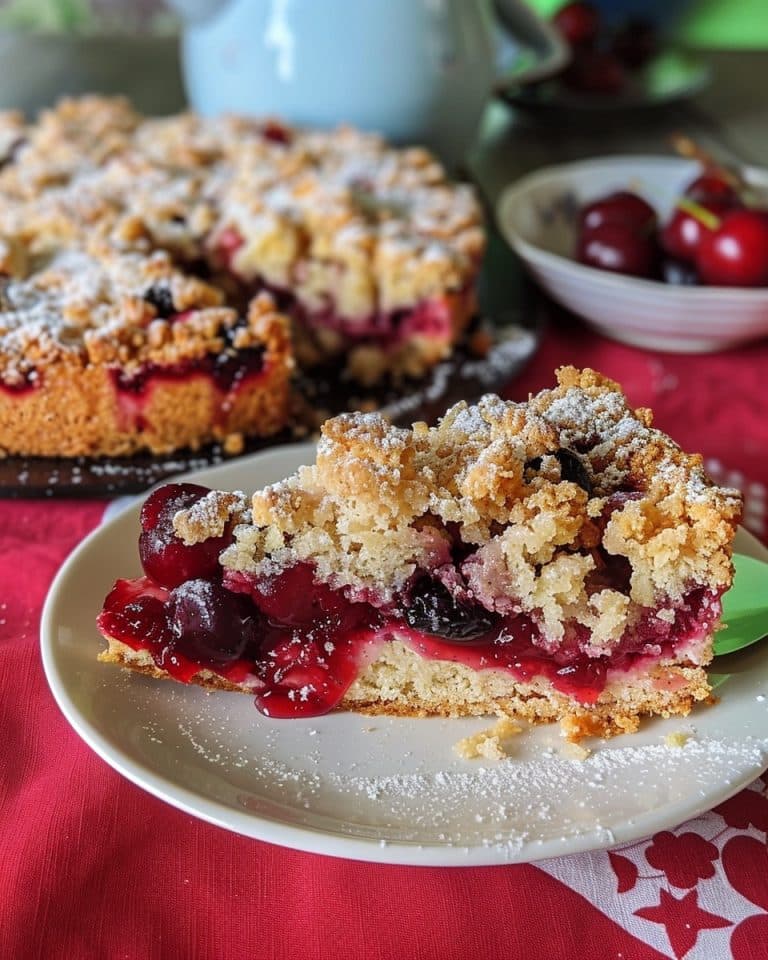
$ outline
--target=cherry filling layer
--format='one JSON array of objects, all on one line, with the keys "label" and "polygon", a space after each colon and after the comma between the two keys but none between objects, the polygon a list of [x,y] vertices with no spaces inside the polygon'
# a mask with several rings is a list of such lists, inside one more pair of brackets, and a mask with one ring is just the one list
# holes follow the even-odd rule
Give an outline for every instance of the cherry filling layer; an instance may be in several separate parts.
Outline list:
[{"label": "cherry filling layer", "polygon": [[315,580],[312,566],[301,563],[267,578],[221,570],[217,556],[230,539],[230,534],[187,547],[173,533],[173,515],[205,496],[206,489],[190,484],[171,484],[153,493],[143,507],[140,553],[146,577],[116,582],[97,621],[102,634],[150,654],[155,664],[182,682],[189,682],[203,669],[254,691],[258,709],[272,717],[321,716],[338,705],[355,679],[377,656],[383,644],[396,638],[425,658],[461,663],[475,670],[494,669],[507,672],[521,682],[543,677],[558,691],[586,705],[595,703],[608,682],[663,660],[684,654],[706,641],[721,613],[719,594],[695,587],[661,619],[656,609],[644,608],[608,657],[590,657],[583,651],[590,638],[586,627],[566,624],[566,640],[553,654],[543,650],[540,627],[527,615],[499,616],[475,604],[455,599],[442,584],[425,574],[412,585],[395,609],[385,612],[366,602],[351,602],[342,592]]},{"label": "cherry filling layer", "polygon": [[[258,278],[250,283],[257,290],[266,290],[273,296],[280,310],[289,315],[299,326],[309,329],[331,329],[352,343],[371,342],[382,348],[393,348],[418,336],[443,341],[452,341],[455,328],[475,311],[474,284],[469,284],[460,290],[426,299],[412,307],[386,311],[378,311],[362,316],[348,316],[342,313],[332,304],[322,308],[311,308],[287,289]],[[221,266],[242,283],[247,282],[238,276],[234,263],[237,254],[245,241],[236,228],[230,227],[221,231],[217,238],[214,258]]]},{"label": "cherry filling layer", "polygon": [[277,298],[281,308],[293,318],[299,325],[311,330],[320,328],[333,330],[351,343],[370,342],[384,349],[392,349],[417,337],[449,342],[453,338],[454,330],[460,320],[468,318],[473,310],[473,299],[467,291],[433,298],[423,301],[412,308],[378,312],[363,317],[346,317],[331,307],[321,310],[311,310],[290,295],[279,294]]},{"label": "cherry filling layer", "polygon": [[149,362],[129,373],[120,368],[113,368],[110,373],[118,401],[118,405],[123,421],[133,429],[145,429],[148,425],[145,410],[154,389],[161,384],[186,382],[198,377],[206,378],[212,383],[219,398],[218,418],[223,419],[238,391],[263,376],[266,371],[264,347],[257,346],[238,349],[230,348],[217,355],[209,354],[176,364],[162,365]]}]

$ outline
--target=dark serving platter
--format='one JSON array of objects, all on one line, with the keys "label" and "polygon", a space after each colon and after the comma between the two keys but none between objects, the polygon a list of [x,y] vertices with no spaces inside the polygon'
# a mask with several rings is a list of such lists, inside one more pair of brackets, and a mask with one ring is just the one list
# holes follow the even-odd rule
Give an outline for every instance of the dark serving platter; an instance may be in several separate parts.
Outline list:
[{"label": "dark serving platter", "polygon": [[[540,332],[539,310],[533,309],[531,284],[525,279],[515,256],[496,232],[492,230],[480,280],[480,314],[472,330],[449,358],[437,366],[425,378],[364,392],[358,385],[340,379],[334,370],[319,371],[298,380],[299,412],[295,426],[271,438],[248,440],[240,456],[313,434],[324,418],[346,410],[383,410],[395,423],[408,424],[418,419],[433,423],[450,405],[463,399],[471,402],[487,392],[501,391],[522,370],[537,349]],[[51,458],[10,456],[0,460],[0,496],[11,498],[51,497],[96,498],[138,493],[173,476],[232,459],[218,443],[193,451],[178,451],[166,456],[143,454],[125,458]]]}]

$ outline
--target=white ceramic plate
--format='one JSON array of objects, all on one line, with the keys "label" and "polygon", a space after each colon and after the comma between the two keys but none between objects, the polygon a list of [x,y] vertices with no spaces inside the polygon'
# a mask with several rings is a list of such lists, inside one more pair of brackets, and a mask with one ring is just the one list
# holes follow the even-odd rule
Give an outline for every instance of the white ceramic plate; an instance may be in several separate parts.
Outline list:
[{"label": "white ceramic plate", "polygon": [[[104,524],[78,547],[55,578],[44,608],[41,633],[44,668],[54,695],[71,725],[102,758],[136,784],[190,814],[248,836],[313,852],[380,862],[431,865],[476,865],[530,860],[614,845],[671,827],[713,806],[755,778],[768,764],[768,645],[757,645],[745,661],[752,669],[734,675],[718,689],[722,702],[685,720],[653,720],[638,735],[592,744],[594,752],[585,762],[569,758],[555,726],[531,729],[514,740],[514,757],[503,761],[462,761],[451,748],[458,739],[489,726],[488,720],[374,718],[342,713],[311,720],[274,721],[260,715],[247,695],[206,692],[170,682],[158,682],[96,662],[102,643],[93,621],[114,579],[139,573],[136,545],[139,507],[136,502]],[[313,447],[306,445],[276,449],[194,474],[197,481],[216,487],[251,490],[282,477],[314,457]],[[682,750],[665,746],[664,735],[681,730],[696,731]],[[768,559],[768,552],[742,531],[739,549]]]},{"label": "white ceramic plate", "polygon": [[[768,288],[705,287],[677,286],[616,274],[583,265],[572,259],[576,243],[576,213],[582,205],[614,191],[627,189],[639,193],[655,207],[662,223],[667,218],[677,199],[699,170],[699,164],[676,157],[620,156],[594,159],[546,168],[521,179],[503,192],[497,208],[497,222],[502,233],[522,259],[527,269],[554,299],[611,338],[645,348],[686,353],[712,352],[768,336]],[[768,170],[747,167],[741,172],[754,187],[768,193]]]}]

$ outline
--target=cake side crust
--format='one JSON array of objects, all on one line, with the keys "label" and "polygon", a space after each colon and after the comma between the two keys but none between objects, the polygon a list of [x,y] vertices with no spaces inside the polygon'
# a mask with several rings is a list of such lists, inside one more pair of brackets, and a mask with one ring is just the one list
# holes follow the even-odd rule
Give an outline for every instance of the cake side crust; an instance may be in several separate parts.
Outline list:
[{"label": "cake side crust", "polygon": [[156,455],[184,448],[197,448],[206,443],[235,435],[268,436],[281,430],[288,421],[291,399],[290,375],[294,369],[286,321],[276,313],[262,318],[255,330],[265,351],[263,370],[253,380],[239,385],[236,391],[224,395],[206,374],[191,375],[187,380],[163,379],[161,368],[148,396],[142,403],[140,417],[122,412],[108,364],[93,363],[84,366],[75,360],[52,365],[40,386],[21,394],[8,394],[0,389],[0,448],[6,453],[29,456],[68,456],[129,455],[145,449]]}]

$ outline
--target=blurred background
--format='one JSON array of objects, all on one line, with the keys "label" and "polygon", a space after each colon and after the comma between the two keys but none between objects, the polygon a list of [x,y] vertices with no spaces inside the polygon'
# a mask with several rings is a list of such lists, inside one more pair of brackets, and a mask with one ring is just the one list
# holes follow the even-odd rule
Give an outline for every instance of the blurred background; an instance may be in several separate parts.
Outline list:
[{"label": "blurred background", "polygon": [[[688,44],[712,47],[757,47],[768,45],[768,11],[764,0],[602,0],[596,4],[606,17],[620,19],[629,16],[651,17],[671,23],[678,38]],[[544,16],[550,16],[563,4],[562,0],[532,0],[531,5]]]},{"label": "blurred background", "polygon": [[768,150],[768,126],[754,83],[768,64],[768,19],[765,0],[596,0],[602,28],[596,47],[600,57],[612,57],[618,37],[630,45],[630,60],[640,52],[640,67],[623,67],[618,90],[610,63],[607,91],[604,72],[595,80],[591,64],[564,69],[570,48],[556,20],[563,0],[477,0],[133,0],[0,0],[0,108],[20,108],[31,114],[65,94],[96,92],[125,94],[145,113],[171,113],[188,105],[209,115],[227,110],[277,116],[294,123],[327,126],[346,121],[381,132],[397,142],[423,142],[435,150],[454,172],[470,170],[491,203],[510,180],[547,164],[604,154],[670,153],[669,136],[682,129],[718,159],[734,163],[762,163]]},{"label": "blurred background", "polygon": [[[339,50],[345,49],[339,26],[355,8],[364,8],[369,21],[374,7],[393,11],[396,4],[378,3],[354,4],[340,0],[191,0],[166,3],[161,0],[0,0],[0,66],[3,76],[0,106],[34,110],[62,93],[92,90],[126,92],[144,110],[166,112],[180,108],[186,99],[180,72],[177,39],[184,25],[178,9],[183,7],[189,35],[221,20],[243,23],[244,10],[252,20],[263,13],[267,31],[272,30],[273,51],[280,45],[280,32],[291,19],[308,18],[319,12],[333,29],[319,31],[315,36],[338,33]],[[651,23],[665,39],[688,48],[724,50],[768,47],[768,22],[765,0],[596,0],[603,20],[610,29],[639,19]],[[491,6],[495,0],[425,0],[424,6],[456,15],[461,7]],[[563,4],[562,0],[528,0],[529,6],[544,18],[551,18]],[[249,56],[258,57],[258,36]],[[226,53],[220,63],[225,73],[228,66]],[[385,31],[385,38],[391,39],[395,27]],[[206,82],[216,85],[217,77],[209,76]],[[497,9],[506,5],[498,0]]]},{"label": "blurred background", "polygon": [[[768,19],[764,0],[598,0],[597,5],[607,18],[620,19],[629,16],[637,16],[676,20],[676,34],[687,43],[712,46],[760,47],[768,44]],[[162,0],[0,0],[0,25],[4,28],[34,29],[43,31],[120,32],[173,32],[180,24]],[[548,17],[563,5],[563,0],[530,0],[530,5],[542,15]]]}]

